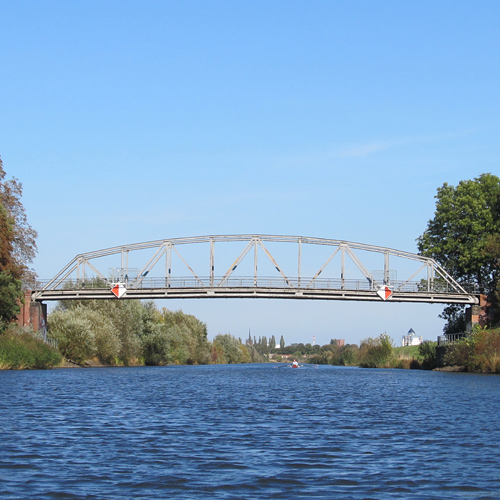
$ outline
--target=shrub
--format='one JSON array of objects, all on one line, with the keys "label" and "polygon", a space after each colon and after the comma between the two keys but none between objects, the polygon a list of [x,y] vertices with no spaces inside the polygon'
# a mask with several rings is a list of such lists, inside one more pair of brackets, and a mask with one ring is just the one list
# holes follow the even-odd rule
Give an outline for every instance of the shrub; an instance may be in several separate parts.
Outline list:
[{"label": "shrub", "polygon": [[153,331],[142,337],[141,341],[143,358],[146,365],[151,366],[158,366],[167,364],[172,362],[173,360],[171,353],[171,341],[170,337],[165,329],[158,325],[153,328]]},{"label": "shrub", "polygon": [[409,369],[421,369],[422,367],[421,363],[417,360],[416,359],[412,359],[409,366]]},{"label": "shrub", "polygon": [[447,347],[444,357],[444,364],[450,366],[461,366],[467,371],[476,371],[478,367],[477,366],[475,360],[474,336],[470,336],[464,338],[457,342]]},{"label": "shrub", "polygon": [[95,335],[90,321],[80,315],[75,311],[64,311],[56,310],[48,317],[48,326],[51,336],[58,341],[58,346],[59,350],[64,357],[76,363],[82,363],[96,354]]},{"label": "shrub", "polygon": [[360,346],[360,366],[369,368],[382,367],[390,367],[392,355],[393,346],[391,338],[387,334],[383,333],[377,339],[370,338],[363,340]]},{"label": "shrub", "polygon": [[485,328],[478,328],[474,333],[474,347],[475,355],[474,357],[476,366],[483,372],[488,373],[500,373],[500,329],[494,329],[490,330]]},{"label": "shrub", "polygon": [[437,346],[437,342],[427,341],[419,345],[419,355],[423,358],[422,363],[422,368],[429,370],[436,368],[437,364],[437,355],[436,350]]}]

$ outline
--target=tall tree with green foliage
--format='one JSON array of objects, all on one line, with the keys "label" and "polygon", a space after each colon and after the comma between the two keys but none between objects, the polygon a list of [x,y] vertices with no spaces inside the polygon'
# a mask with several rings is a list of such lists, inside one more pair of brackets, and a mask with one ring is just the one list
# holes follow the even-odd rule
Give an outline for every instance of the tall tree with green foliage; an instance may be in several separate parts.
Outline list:
[{"label": "tall tree with green foliage", "polygon": [[490,260],[493,269],[492,272],[492,283],[491,288],[488,294],[488,305],[486,309],[486,325],[497,327],[500,326],[500,233],[489,235],[486,239],[486,244],[484,249],[484,253]]},{"label": "tall tree with green foliage", "polygon": [[214,338],[212,350],[212,362],[221,364],[248,363],[252,361],[246,345],[244,345],[237,339],[229,334],[219,334]]},{"label": "tall tree with green foliage", "polygon": [[28,223],[24,207],[21,201],[22,195],[22,184],[15,178],[5,180],[6,174],[0,157],[0,268],[0,272],[8,271],[17,279],[26,279],[35,277],[34,271],[28,267],[35,257],[37,249],[36,244],[37,233]]},{"label": "tall tree with green foliage", "polygon": [[21,201],[22,195],[22,184],[16,179],[5,180],[6,174],[0,157],[0,331],[18,315],[20,309],[19,305],[23,299],[22,287],[23,283],[27,284],[35,278],[35,272],[27,266],[33,261],[36,254],[36,241],[37,233],[28,223],[24,207]]},{"label": "tall tree with green foliage", "polygon": [[276,340],[274,335],[272,335],[269,341],[269,347],[270,351],[274,351],[276,348]]},{"label": "tall tree with green foliage", "polygon": [[[433,258],[442,266],[459,282],[465,285],[471,285],[481,293],[489,295],[495,287],[495,279],[498,272],[498,256],[494,258],[491,251],[491,245],[500,233],[500,178],[491,174],[483,174],[472,180],[460,181],[456,187],[446,183],[437,190],[435,217],[428,221],[427,228],[417,240],[419,254]],[[465,324],[463,306],[447,306],[441,316],[448,321],[444,332],[463,331]]]}]

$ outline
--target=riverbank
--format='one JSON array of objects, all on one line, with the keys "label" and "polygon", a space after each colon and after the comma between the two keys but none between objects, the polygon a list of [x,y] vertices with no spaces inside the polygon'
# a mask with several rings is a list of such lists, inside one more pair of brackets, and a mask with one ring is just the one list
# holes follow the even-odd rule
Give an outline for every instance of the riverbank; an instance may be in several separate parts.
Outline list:
[{"label": "riverbank", "polygon": [[63,359],[60,365],[53,367],[57,369],[76,368],[84,368],[82,369],[91,368],[105,368],[136,367],[143,367],[146,365],[143,363],[135,363],[127,365],[121,364],[109,364],[103,363],[96,359],[91,359],[87,360],[82,363],[76,363],[67,359]]},{"label": "riverbank", "polygon": [[43,340],[38,338],[31,333],[25,332],[16,328],[8,330],[0,335],[0,370],[7,370],[38,369],[49,369],[60,365],[63,361],[62,355],[54,348],[46,344]]}]

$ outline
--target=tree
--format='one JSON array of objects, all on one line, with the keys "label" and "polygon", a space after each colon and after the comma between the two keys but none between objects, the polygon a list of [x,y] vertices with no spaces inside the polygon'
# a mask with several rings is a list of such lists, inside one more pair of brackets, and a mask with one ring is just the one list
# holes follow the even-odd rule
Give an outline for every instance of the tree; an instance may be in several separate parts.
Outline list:
[{"label": "tree", "polygon": [[16,280],[9,272],[0,272],[0,332],[4,331],[7,326],[20,312],[20,301],[22,297],[21,289],[22,285],[20,280]]},{"label": "tree", "polygon": [[286,348],[285,347],[285,341],[283,335],[282,335],[280,339],[280,349]]},{"label": "tree", "polygon": [[273,351],[276,349],[276,340],[274,335],[272,335],[270,340],[269,343],[269,348],[272,352]]},{"label": "tree", "polygon": [[437,342],[425,341],[418,346],[419,354],[423,357],[422,366],[423,369],[430,369],[428,370],[434,369],[437,365]]},{"label": "tree", "polygon": [[488,294],[488,304],[486,308],[486,324],[493,326],[500,326],[500,234],[494,234],[487,237],[484,252],[485,254],[491,261],[493,269],[492,274],[492,283],[491,288]]},{"label": "tree", "polygon": [[95,333],[92,327],[92,322],[82,314],[80,310],[75,309],[70,311],[55,310],[48,318],[49,328],[52,337],[56,339],[58,343],[58,348],[62,355],[66,358],[77,363],[82,363],[96,354]]},{"label": "tree", "polygon": [[[462,181],[455,187],[446,183],[437,190],[435,217],[428,221],[427,230],[417,239],[419,254],[433,258],[442,266],[461,284],[472,285],[479,293],[490,294],[495,287],[495,279],[498,275],[498,257],[494,258],[491,252],[492,238],[500,233],[500,179],[492,174],[483,174],[474,179]],[[464,328],[464,319],[463,306],[447,306],[441,316],[448,321],[444,331],[449,332]]]},{"label": "tree", "polygon": [[3,164],[0,157],[0,272],[10,272],[14,278],[26,281],[35,277],[35,272],[27,267],[33,260],[37,252],[36,241],[37,233],[28,223],[24,207],[21,201],[22,195],[22,184],[16,179],[5,180],[6,173],[3,169]]},{"label": "tree", "polygon": [[17,179],[5,180],[6,173],[3,169],[3,164],[0,157],[0,332],[16,317],[20,310],[20,305],[23,301],[23,284],[35,278],[35,273],[27,267],[31,263],[36,253],[36,245],[35,240],[38,233],[29,226],[21,200],[22,194],[22,186]]},{"label": "tree", "polygon": [[224,364],[231,364],[244,362],[248,358],[244,354],[244,347],[238,339],[229,334],[219,334],[214,338],[213,345],[212,359],[215,363]]}]

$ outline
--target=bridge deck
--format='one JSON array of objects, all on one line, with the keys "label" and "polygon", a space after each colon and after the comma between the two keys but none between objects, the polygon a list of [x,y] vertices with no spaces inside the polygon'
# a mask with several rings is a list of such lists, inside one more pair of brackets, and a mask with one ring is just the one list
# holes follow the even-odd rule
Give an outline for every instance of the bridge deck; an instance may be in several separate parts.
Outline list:
[{"label": "bridge deck", "polygon": [[[274,278],[232,278],[220,283],[223,278],[197,278],[188,277],[169,280],[162,278],[148,278],[130,288],[124,283],[126,291],[121,299],[170,299],[193,298],[259,298],[337,300],[382,301],[377,292],[381,285],[363,280],[347,280],[343,281],[335,279],[318,280],[290,278],[285,280]],[[421,282],[391,283],[392,296],[387,301],[396,302],[422,302],[466,304],[477,304],[479,299],[473,294],[456,292],[445,286],[432,290],[423,289]],[[32,299],[38,301],[99,299],[116,299],[111,290],[115,283],[79,283],[63,282],[55,289],[43,289],[42,284],[32,292]]]}]

